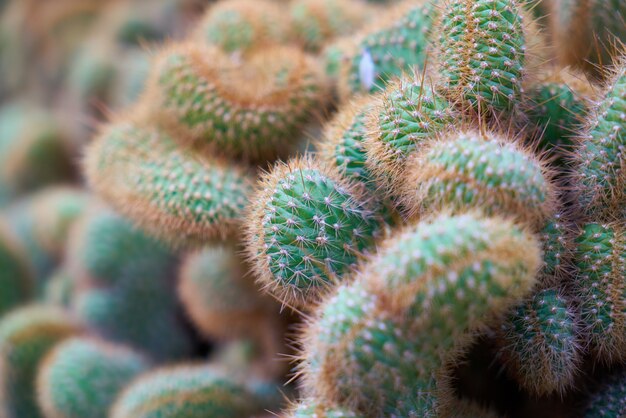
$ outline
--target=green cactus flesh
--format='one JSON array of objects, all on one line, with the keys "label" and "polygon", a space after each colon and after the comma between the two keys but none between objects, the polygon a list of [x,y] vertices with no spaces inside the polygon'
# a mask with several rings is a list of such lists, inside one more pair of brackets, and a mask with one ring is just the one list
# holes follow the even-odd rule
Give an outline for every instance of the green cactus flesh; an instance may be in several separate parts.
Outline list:
[{"label": "green cactus flesh", "polygon": [[250,232],[253,251],[251,256],[258,259],[257,270],[265,285],[276,292],[282,300],[296,303],[313,299],[331,283],[349,271],[360,255],[370,249],[379,231],[379,221],[368,207],[348,188],[329,173],[324,172],[311,161],[297,162],[278,166],[265,178],[265,188],[256,201],[255,220]]},{"label": "green cactus flesh", "polygon": [[571,237],[568,222],[561,213],[557,213],[549,218],[544,227],[539,234],[543,249],[543,258],[544,262],[540,277],[541,283],[556,285],[568,273],[571,253]]},{"label": "green cactus flesh", "polygon": [[32,272],[28,264],[27,258],[14,237],[9,232],[0,218],[0,290],[0,315],[4,314],[8,311],[32,297],[34,293],[34,285]]},{"label": "green cactus flesh", "polygon": [[107,418],[110,406],[117,395],[135,376],[147,369],[148,365],[142,356],[124,347],[83,338],[72,338],[60,344],[50,353],[38,375],[38,388],[39,404],[47,416],[70,418]]},{"label": "green cactus flesh", "polygon": [[324,407],[321,402],[316,402],[312,400],[305,400],[307,401],[302,401],[296,405],[293,409],[287,416],[290,418],[361,418],[361,416],[346,409],[340,408]]},{"label": "green cactus flesh", "polygon": [[605,225],[594,223],[587,223],[576,240],[574,259],[579,272],[576,282],[577,292],[581,300],[581,319],[584,327],[587,331],[591,348],[600,362],[609,363],[617,359],[623,359],[626,353],[626,324],[622,317],[626,307],[626,240],[623,224]]},{"label": "green cactus flesh", "polygon": [[39,418],[43,416],[37,404],[35,387],[37,371],[44,357],[52,347],[59,342],[80,332],[82,327],[65,312],[57,308],[43,306],[26,306],[10,313],[2,318],[0,322],[0,416],[8,418]]},{"label": "green cactus flesh", "polygon": [[626,413],[626,374],[622,372],[608,378],[600,388],[591,398],[584,414],[584,418],[595,418],[599,417],[606,418],[622,418]]},{"label": "green cactus flesh", "polygon": [[574,384],[573,380],[580,364],[581,353],[577,339],[578,327],[576,315],[572,307],[556,289],[546,289],[538,292],[529,300],[515,308],[507,317],[501,327],[501,353],[505,359],[508,370],[522,386],[537,395],[545,395],[555,392],[561,393]]},{"label": "green cactus flesh", "polygon": [[604,213],[610,213],[613,209],[618,213],[625,213],[623,209],[626,205],[626,79],[626,63],[619,67],[608,92],[597,109],[592,114],[587,128],[582,135],[582,143],[575,155],[575,160],[578,165],[575,175],[580,183],[580,202],[587,214]]},{"label": "green cactus flesh", "polygon": [[373,416],[428,416],[438,408],[438,384],[433,378],[449,361],[454,362],[469,340],[463,336],[492,320],[490,315],[502,313],[532,287],[536,270],[539,266],[539,247],[533,238],[502,219],[484,219],[471,215],[452,217],[442,215],[427,223],[422,223],[391,239],[360,273],[352,284],[341,286],[320,308],[318,316],[311,324],[307,332],[305,363],[306,388],[315,398],[349,406]]},{"label": "green cactus flesh", "polygon": [[442,76],[443,88],[451,99],[472,110],[484,112],[494,111],[498,113],[511,111],[520,100],[524,70],[526,42],[520,8],[516,0],[451,0],[444,8],[438,34],[439,52],[439,72]]}]

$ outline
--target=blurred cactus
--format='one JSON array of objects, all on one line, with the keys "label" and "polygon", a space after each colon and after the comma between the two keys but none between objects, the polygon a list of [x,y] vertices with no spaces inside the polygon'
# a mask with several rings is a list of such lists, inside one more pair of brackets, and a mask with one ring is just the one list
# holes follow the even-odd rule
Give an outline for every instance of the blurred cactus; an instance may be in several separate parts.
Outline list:
[{"label": "blurred cactus", "polygon": [[128,348],[86,338],[71,338],[56,346],[52,352],[47,355],[39,371],[37,381],[38,402],[46,417],[83,418],[106,418],[110,407],[118,392],[129,383],[132,378],[147,369],[148,365],[145,359]]},{"label": "blurred cactus", "polygon": [[60,307],[69,308],[70,306],[73,295],[76,282],[74,278],[69,272],[66,266],[59,266],[46,280],[44,289],[43,300],[47,303]]},{"label": "blurred cactus", "polygon": [[607,418],[618,418],[623,417],[626,412],[626,375],[622,372],[609,377],[592,396],[585,411],[584,418],[594,418],[598,417]]},{"label": "blurred cactus", "polygon": [[4,220],[0,220],[0,290],[0,315],[4,314],[8,311],[22,303],[27,301],[34,295],[34,286],[33,275],[26,255],[15,238],[10,232],[4,222]]},{"label": "blurred cactus", "polygon": [[2,317],[0,321],[0,416],[8,418],[38,418],[44,416],[38,407],[35,388],[36,373],[45,355],[59,342],[69,337],[79,334],[82,330],[82,326],[66,312],[58,308],[34,305],[30,305],[18,309]]}]

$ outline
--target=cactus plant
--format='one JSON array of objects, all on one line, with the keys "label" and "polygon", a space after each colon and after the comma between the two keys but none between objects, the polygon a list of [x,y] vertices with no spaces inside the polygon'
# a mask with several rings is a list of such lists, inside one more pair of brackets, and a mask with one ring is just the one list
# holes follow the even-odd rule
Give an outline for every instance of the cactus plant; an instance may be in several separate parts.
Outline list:
[{"label": "cactus plant", "polygon": [[556,289],[546,289],[538,292],[511,312],[500,327],[500,353],[504,359],[507,369],[521,385],[535,395],[547,395],[554,392],[563,393],[574,384],[574,379],[581,363],[581,348],[578,340],[579,326],[577,315],[571,303]]},{"label": "cactus plant", "polygon": [[245,169],[220,159],[202,157],[193,152],[177,148],[171,137],[162,131],[134,122],[120,122],[107,127],[87,151],[85,170],[92,187],[119,211],[151,233],[174,243],[192,243],[214,238],[220,238],[233,233],[245,207],[247,196],[252,190],[251,181]]},{"label": "cactus plant", "polygon": [[51,418],[61,417],[66,418],[106,418],[110,407],[117,394],[134,377],[148,368],[148,363],[142,356],[125,347],[83,337],[68,339],[56,346],[46,357],[38,372],[37,383],[38,402],[45,416]]},{"label": "cactus plant", "polygon": [[364,24],[371,15],[372,11],[364,3],[357,0],[295,0],[290,4],[291,23],[292,29],[297,39],[308,49],[318,51],[326,43],[334,38],[352,33]]},{"label": "cactus plant", "polygon": [[284,416],[291,418],[361,418],[361,416],[343,408],[335,408],[322,406],[321,403],[311,399],[304,400],[293,406],[291,411],[290,411]]},{"label": "cactus plant", "polygon": [[61,266],[56,270],[54,271],[47,280],[46,278],[43,296],[43,301],[50,304],[61,307],[69,308],[70,306],[76,282],[74,277],[69,272],[66,266]]},{"label": "cactus plant", "polygon": [[208,366],[180,366],[158,369],[141,377],[130,385],[115,402],[111,414],[111,418],[174,418],[178,417],[195,418],[202,418],[210,416],[229,418],[237,418],[250,415],[259,409],[256,406],[257,400],[246,386]]},{"label": "cactus plant", "polygon": [[380,221],[360,195],[357,189],[344,182],[335,171],[323,167],[315,160],[308,158],[278,164],[261,181],[250,215],[251,222],[247,225],[248,243],[247,249],[258,278],[262,285],[270,290],[285,304],[302,305],[317,300],[330,284],[339,279],[351,269],[361,255],[371,248],[380,230]]},{"label": "cactus plant", "polygon": [[597,417],[610,418],[616,418],[623,417],[626,412],[626,377],[623,371],[615,374],[604,381],[600,387],[591,397],[584,413],[584,418],[593,418]]},{"label": "cactus plant", "polygon": [[162,52],[157,61],[147,94],[150,108],[158,122],[162,123],[176,139],[209,147],[213,154],[223,154],[231,157],[258,160],[270,159],[294,145],[294,137],[311,118],[312,114],[325,105],[327,90],[321,71],[314,60],[296,48],[284,46],[278,46],[256,52],[246,57],[245,62],[239,65],[216,47],[188,44],[175,46]]},{"label": "cactus plant", "polygon": [[576,165],[574,176],[579,184],[579,200],[584,211],[589,215],[605,215],[613,212],[625,214],[624,209],[626,205],[626,161],[623,150],[626,146],[626,105],[626,57],[623,57],[617,67],[604,96],[598,107],[592,111],[586,123],[586,127],[580,135],[580,144],[574,155],[574,161]]},{"label": "cactus plant", "polygon": [[404,206],[417,215],[428,213],[446,208],[463,211],[469,208],[480,208],[488,214],[505,214],[534,227],[542,227],[555,208],[554,193],[549,174],[544,164],[534,156],[506,139],[491,133],[483,135],[477,132],[466,131],[452,134],[442,140],[433,142],[418,154],[407,170],[404,185]]},{"label": "cactus plant", "polygon": [[504,312],[520,297],[532,288],[535,274],[540,265],[539,244],[534,238],[503,219],[483,218],[469,214],[453,217],[443,215],[409,228],[401,234],[390,238],[350,284],[343,285],[329,298],[325,300],[306,332],[304,357],[305,393],[311,393],[314,398],[346,406],[373,416],[427,416],[446,409],[444,367],[457,360],[471,339],[472,332],[494,320],[493,316]]},{"label": "cactus plant", "polygon": [[587,331],[590,347],[598,362],[608,363],[624,360],[626,352],[624,348],[626,343],[626,324],[621,320],[622,313],[626,307],[626,238],[623,222],[610,224],[589,223],[585,224],[576,240],[574,259],[579,272],[576,282],[576,292],[581,301],[581,319],[584,327]]},{"label": "cactus plant", "polygon": [[2,218],[0,221],[0,287],[2,290],[0,293],[0,316],[21,303],[26,302],[34,293],[34,281],[31,267],[29,266],[26,255],[17,241],[9,231]]},{"label": "cactus plant", "polygon": [[2,317],[0,325],[0,415],[7,418],[38,418],[43,416],[38,406],[35,393],[36,373],[45,355],[58,343],[67,338],[81,333],[83,329],[81,325],[65,311],[54,307],[34,305],[29,305],[20,308]]},{"label": "cactus plant", "polygon": [[539,232],[538,236],[542,243],[543,255],[543,266],[539,278],[540,283],[545,287],[561,285],[572,273],[573,269],[572,252],[573,242],[573,226],[568,218],[564,213],[557,211],[553,216],[549,218],[542,230]]},{"label": "cactus plant", "polygon": [[290,40],[290,31],[287,13],[275,2],[268,0],[232,0],[218,2],[207,9],[195,31],[198,41],[219,46],[224,51],[230,53],[241,52],[246,53],[253,49],[275,44],[284,44]]},{"label": "cactus plant", "polygon": [[105,208],[94,208],[77,225],[70,240],[68,265],[69,271],[76,281],[71,305],[78,316],[103,336],[115,342],[124,343],[148,353],[156,360],[180,358],[191,353],[191,339],[178,314],[177,300],[172,280],[176,270],[176,258],[164,245],[132,227],[129,221]]}]

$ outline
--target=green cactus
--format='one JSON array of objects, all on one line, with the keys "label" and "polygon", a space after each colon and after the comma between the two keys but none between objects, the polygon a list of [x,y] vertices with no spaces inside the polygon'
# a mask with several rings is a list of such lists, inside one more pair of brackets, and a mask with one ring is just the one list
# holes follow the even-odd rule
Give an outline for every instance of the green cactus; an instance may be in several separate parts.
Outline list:
[{"label": "green cactus", "polygon": [[626,238],[623,222],[612,224],[589,223],[584,225],[576,241],[574,260],[578,269],[578,276],[576,280],[576,293],[581,301],[581,320],[588,337],[591,350],[599,362],[608,363],[616,361],[622,361],[626,355],[626,325],[621,318],[626,307],[626,281],[624,280],[626,272]]},{"label": "green cactus", "polygon": [[164,245],[132,227],[129,221],[106,209],[94,209],[78,224],[69,244],[68,259],[69,272],[75,277],[76,283],[71,305],[80,318],[109,340],[126,344],[150,354],[157,360],[177,359],[191,353],[191,340],[178,315],[178,304],[172,280],[176,270],[176,258]]},{"label": "green cactus", "polygon": [[357,0],[295,0],[290,4],[291,22],[292,29],[297,39],[309,50],[318,51],[329,41],[337,37],[350,34],[358,29],[371,18],[371,10],[363,3]]},{"label": "green cactus", "polygon": [[259,191],[255,197],[248,227],[248,254],[254,265],[258,280],[285,304],[304,305],[316,300],[327,287],[348,272],[362,254],[372,247],[380,228],[380,221],[362,199],[357,189],[344,182],[335,171],[321,167],[319,163],[311,159],[295,159],[286,164],[280,162],[261,181]]},{"label": "green cactus", "polygon": [[438,10],[432,0],[406,2],[396,7],[360,33],[349,38],[338,40],[335,46],[327,49],[333,53],[327,57],[333,59],[327,62],[339,67],[337,74],[339,95],[344,100],[360,92],[370,93],[383,89],[389,80],[415,68],[424,68],[429,50],[429,39],[431,29],[438,16]]},{"label": "green cactus", "polygon": [[407,170],[404,186],[404,205],[411,212],[415,214],[431,213],[446,208],[456,211],[479,208],[489,214],[505,214],[531,226],[542,227],[554,210],[555,202],[554,190],[549,180],[547,171],[541,161],[512,143],[489,132],[484,137],[477,132],[466,131],[452,134],[443,140],[434,142],[421,151]]},{"label": "green cactus", "polygon": [[569,73],[563,70],[551,69],[539,82],[532,84],[527,93],[527,115],[530,123],[535,129],[539,138],[538,149],[544,152],[559,165],[565,165],[565,156],[571,153],[574,144],[573,137],[582,125],[589,112],[592,101],[595,95],[592,87],[583,74],[575,73]]},{"label": "green cactus", "polygon": [[32,270],[26,255],[15,238],[10,232],[4,223],[4,219],[0,219],[0,290],[0,315],[4,314],[8,311],[20,304],[26,301],[34,295],[34,282]]},{"label": "green cactus", "polygon": [[614,374],[604,381],[602,386],[591,397],[584,413],[584,418],[595,418],[599,417],[606,418],[622,418],[626,413],[626,376],[624,372]]},{"label": "green cactus", "polygon": [[247,196],[252,190],[252,182],[246,171],[235,164],[212,158],[204,158],[191,151],[179,149],[170,136],[159,130],[132,122],[121,122],[108,126],[87,151],[85,170],[92,187],[115,208],[150,233],[171,242],[182,243],[205,242],[209,239],[218,239],[233,233],[239,222],[247,202]]},{"label": "green cactus", "polygon": [[79,334],[82,330],[81,325],[66,312],[58,308],[46,306],[30,305],[18,309],[2,317],[0,324],[0,416],[7,418],[42,418],[43,416],[38,406],[35,391],[36,373],[46,354],[59,342],[69,337]]},{"label": "green cactus", "polygon": [[508,371],[525,389],[538,396],[556,393],[562,394],[574,385],[574,379],[581,364],[581,350],[578,339],[579,327],[577,315],[569,301],[556,289],[540,290],[528,300],[514,308],[504,321],[499,330],[500,354],[503,358]]},{"label": "green cactus", "polygon": [[179,417],[192,418],[221,417],[226,418],[238,418],[251,415],[255,412],[259,412],[256,405],[258,401],[246,386],[208,366],[179,366],[159,369],[140,378],[131,384],[117,400],[114,405],[111,414],[111,418],[175,418]]},{"label": "green cactus", "polygon": [[288,15],[277,3],[267,0],[232,0],[217,3],[208,8],[196,30],[196,40],[219,46],[223,50],[228,53],[241,52],[248,52],[254,49],[274,44],[283,44],[290,40]]},{"label": "green cactus", "polygon": [[539,243],[532,237],[501,218],[481,218],[474,215],[447,216],[441,215],[389,239],[350,284],[343,285],[321,305],[317,315],[306,331],[304,359],[305,392],[331,403],[346,406],[371,416],[429,416],[437,410],[442,411],[454,403],[446,399],[444,368],[458,360],[477,329],[490,323],[533,287],[535,274],[540,265]]},{"label": "green cactus", "polygon": [[526,52],[528,42],[521,9],[517,0],[494,1],[490,0],[453,0],[448,2],[443,10],[441,19],[436,30],[438,47],[436,56],[438,60],[437,73],[441,75],[442,92],[465,110],[487,114],[493,113],[500,114],[512,112],[521,101],[522,83],[525,76]]},{"label": "green cactus", "polygon": [[574,176],[579,183],[579,200],[584,211],[589,215],[604,215],[612,213],[625,213],[626,201],[626,160],[624,150],[626,143],[626,57],[617,68],[604,97],[597,108],[592,111],[587,123],[587,127],[580,135],[581,144],[574,155],[574,161],[577,165]]},{"label": "green cactus", "polygon": [[558,286],[572,271],[572,253],[573,227],[568,219],[563,213],[557,212],[548,220],[543,228],[539,233],[539,238],[542,243],[543,255],[543,267],[540,273],[539,280],[544,286]]},{"label": "green cactus", "polygon": [[402,78],[390,84],[377,101],[371,112],[367,122],[368,134],[365,144],[367,152],[367,165],[375,175],[378,182],[388,185],[391,189],[398,179],[402,178],[408,157],[413,154],[425,144],[429,143],[438,133],[450,129],[458,115],[453,111],[453,105],[433,90],[429,80],[422,82],[416,81],[417,75],[413,78]]},{"label": "green cactus", "polygon": [[214,47],[190,44],[177,46],[163,51],[155,67],[153,80],[149,88],[150,105],[158,121],[164,124],[177,140],[199,144],[210,148],[213,154],[222,154],[230,157],[264,161],[281,155],[294,146],[294,138],[311,119],[314,112],[318,112],[324,107],[327,96],[327,89],[320,69],[314,60],[296,48],[281,46],[264,49],[247,56],[244,63],[238,65],[222,51]]},{"label": "green cactus", "polygon": [[304,400],[293,406],[292,410],[288,412],[285,416],[291,418],[361,418],[361,416],[346,409],[329,407],[322,406],[322,403],[310,400]]},{"label": "green cactus", "polygon": [[82,418],[107,418],[110,406],[119,392],[137,375],[148,369],[148,363],[142,356],[125,347],[87,338],[71,338],[56,346],[46,358],[39,370],[37,380],[38,402],[46,417]]}]

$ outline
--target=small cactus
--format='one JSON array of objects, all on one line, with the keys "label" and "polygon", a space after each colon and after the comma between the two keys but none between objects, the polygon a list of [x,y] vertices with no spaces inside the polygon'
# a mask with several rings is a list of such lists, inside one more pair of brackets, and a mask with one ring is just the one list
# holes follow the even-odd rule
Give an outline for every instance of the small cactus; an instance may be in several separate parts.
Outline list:
[{"label": "small cactus", "polygon": [[39,369],[37,383],[39,404],[45,416],[49,418],[107,418],[109,408],[116,396],[134,377],[148,368],[148,363],[142,356],[125,347],[87,338],[70,338],[56,346],[46,357]]},{"label": "small cactus", "polygon": [[34,281],[32,272],[26,255],[24,251],[5,225],[4,220],[0,219],[0,290],[0,315],[4,314],[21,303],[25,302],[34,295]]},{"label": "small cactus", "polygon": [[539,278],[540,283],[544,286],[556,286],[562,283],[572,272],[572,265],[573,227],[569,219],[562,213],[557,211],[553,216],[548,219],[543,228],[539,232],[538,236],[542,244],[544,263]]},{"label": "small cactus", "polygon": [[555,202],[554,190],[545,167],[536,157],[496,134],[488,134],[484,137],[477,132],[466,131],[452,134],[442,140],[433,142],[418,154],[407,170],[403,204],[410,211],[415,214],[431,213],[446,208],[461,211],[474,208],[480,208],[488,214],[498,214],[510,216],[531,226],[542,227],[554,210]]},{"label": "small cactus", "polygon": [[296,159],[286,164],[280,163],[261,180],[248,225],[248,252],[260,282],[285,303],[295,305],[306,304],[318,299],[328,286],[348,272],[362,254],[371,248],[380,229],[379,220],[360,196],[357,189],[342,180],[334,170],[324,168],[314,159]]},{"label": "small cactus", "polygon": [[115,418],[204,418],[208,417],[237,418],[249,416],[255,412],[259,412],[257,407],[258,401],[246,386],[208,366],[179,366],[156,370],[141,377],[133,382],[118,398],[113,407],[110,417]]},{"label": "small cactus", "polygon": [[35,388],[37,371],[45,356],[57,343],[82,332],[82,326],[65,311],[55,307],[31,305],[20,308],[2,317],[0,321],[0,416],[7,418],[43,418],[42,413],[38,407]]},{"label": "small cactus", "polygon": [[581,301],[581,320],[589,340],[590,348],[598,362],[609,363],[626,359],[626,323],[621,319],[626,308],[626,233],[623,223],[607,224],[591,223],[585,224],[576,240],[574,259],[578,272],[575,289]]},{"label": "small cactus", "polygon": [[591,111],[584,130],[580,136],[580,144],[574,155],[575,168],[574,177],[579,183],[579,200],[584,212],[589,215],[606,215],[613,212],[625,214],[626,200],[626,159],[625,155],[626,139],[626,57],[623,57],[615,70],[615,74],[609,84],[604,97],[597,108]]},{"label": "small cactus", "polygon": [[295,0],[291,2],[290,9],[292,29],[296,37],[307,50],[318,51],[325,44],[334,38],[352,33],[362,26],[371,16],[371,10],[361,0]]},{"label": "small cactus", "polygon": [[500,329],[500,351],[509,372],[522,386],[532,393],[539,396],[554,393],[563,393],[574,384],[574,378],[581,363],[581,348],[578,340],[579,326],[577,315],[571,303],[556,289],[546,289],[538,292],[522,304],[516,307],[506,318]]},{"label": "small cactus", "polygon": [[622,418],[626,413],[626,374],[622,371],[611,376],[603,382],[601,386],[592,396],[584,412],[584,418],[595,418],[599,417],[606,418]]},{"label": "small cactus", "polygon": [[289,23],[287,14],[277,3],[270,0],[232,0],[230,1],[221,1],[209,7],[195,30],[198,41],[218,46],[227,53],[242,52],[248,52],[253,49],[270,45],[286,43],[289,39]]},{"label": "small cactus", "polygon": [[428,416],[446,408],[445,379],[437,382],[435,376],[440,376],[446,364],[455,362],[471,340],[472,332],[493,320],[492,315],[503,313],[521,296],[531,289],[536,271],[540,266],[539,245],[532,236],[500,218],[481,218],[474,215],[449,216],[442,215],[412,227],[384,243],[378,254],[365,264],[353,282],[342,286],[321,305],[316,317],[306,331],[304,363],[305,393],[312,393],[314,398],[345,406],[372,416]]},{"label": "small cactus", "polygon": [[99,193],[115,208],[151,233],[173,243],[192,243],[209,239],[222,238],[232,233],[239,222],[247,200],[247,195],[252,191],[252,183],[245,169],[220,159],[201,157],[190,151],[178,149],[170,136],[159,130],[132,122],[121,122],[109,126],[88,149],[85,170],[92,187]]},{"label": "small cactus", "polygon": [[312,114],[321,110],[326,103],[327,89],[320,69],[312,58],[293,47],[277,46],[246,56],[244,63],[238,65],[223,52],[215,47],[187,44],[173,47],[162,52],[154,69],[154,75],[147,94],[150,99],[148,105],[154,114],[155,121],[163,124],[177,140],[209,147],[213,154],[222,154],[229,157],[256,160],[272,159],[294,145],[294,137],[311,119]]}]

